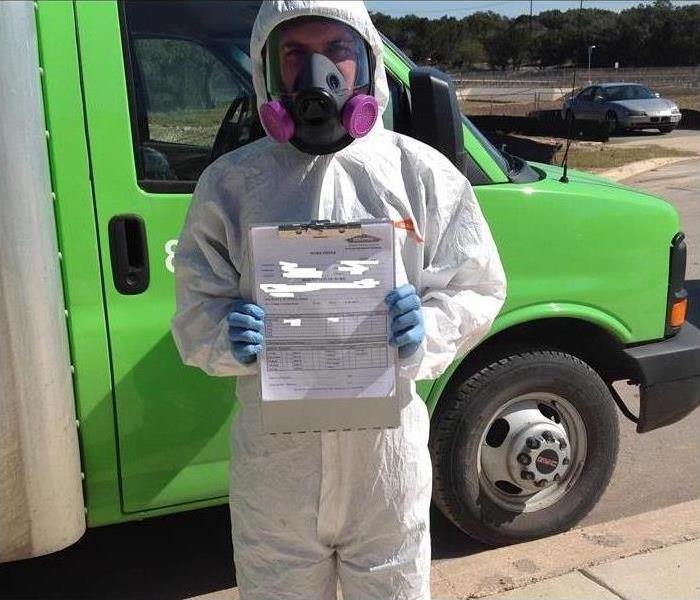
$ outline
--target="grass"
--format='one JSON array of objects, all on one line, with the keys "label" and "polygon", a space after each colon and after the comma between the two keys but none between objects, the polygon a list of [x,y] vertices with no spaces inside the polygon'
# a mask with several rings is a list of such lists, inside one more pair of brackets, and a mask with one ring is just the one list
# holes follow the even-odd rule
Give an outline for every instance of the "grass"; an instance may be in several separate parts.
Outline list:
[{"label": "grass", "polygon": [[179,110],[168,112],[149,112],[148,116],[149,124],[166,127],[173,126],[206,127],[219,125],[228,107],[228,103],[223,103],[209,109],[201,109]]},{"label": "grass", "polygon": [[[627,147],[607,144],[574,144],[570,147],[568,163],[570,167],[585,170],[604,170],[621,166],[629,163],[653,158],[672,157],[697,156],[695,153],[657,145]],[[563,144],[554,157],[553,164],[560,164],[563,157],[565,147]]]},{"label": "grass", "polygon": [[689,94],[678,94],[671,96],[671,99],[674,100],[681,109],[687,109],[700,110],[700,94]]},{"label": "grass", "polygon": [[[531,111],[535,110],[535,104],[532,102],[493,102],[462,99],[459,106],[466,116],[488,115],[509,116],[527,116]],[[552,110],[561,108],[562,100],[553,102],[540,102],[537,108],[539,110]]]},{"label": "grass", "polygon": [[167,142],[205,146],[211,146],[229,104],[221,104],[209,109],[183,110],[168,112],[149,112],[148,116],[151,139]]}]

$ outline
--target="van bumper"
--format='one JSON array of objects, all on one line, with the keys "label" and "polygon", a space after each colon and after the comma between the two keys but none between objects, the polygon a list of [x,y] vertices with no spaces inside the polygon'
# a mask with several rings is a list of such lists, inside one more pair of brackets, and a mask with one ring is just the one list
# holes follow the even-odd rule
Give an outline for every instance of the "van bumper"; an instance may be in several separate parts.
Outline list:
[{"label": "van bumper", "polygon": [[640,388],[640,412],[637,425],[637,432],[644,433],[677,422],[700,405],[700,331],[693,325],[686,322],[677,334],[665,340],[625,349],[625,353],[637,371]]}]

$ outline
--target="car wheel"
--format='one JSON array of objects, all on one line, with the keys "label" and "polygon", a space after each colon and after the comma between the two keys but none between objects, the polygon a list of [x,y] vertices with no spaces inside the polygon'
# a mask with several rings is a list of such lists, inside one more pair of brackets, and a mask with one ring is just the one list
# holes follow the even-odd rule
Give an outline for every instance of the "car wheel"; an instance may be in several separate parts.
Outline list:
[{"label": "car wheel", "polygon": [[558,351],[538,350],[508,355],[466,378],[458,387],[443,398],[431,425],[431,454],[433,462],[433,499],[440,510],[460,529],[482,542],[495,545],[515,543],[554,534],[571,528],[591,510],[605,489],[612,475],[618,451],[618,422],[614,401],[606,385],[594,370],[578,358]]},{"label": "car wheel", "polygon": [[607,112],[605,117],[607,124],[608,122],[609,133],[613,133],[619,131],[619,122],[617,116],[615,112],[611,110]]},{"label": "car wheel", "polygon": [[673,127],[662,127],[658,129],[661,134],[666,134],[671,132],[673,131]]}]

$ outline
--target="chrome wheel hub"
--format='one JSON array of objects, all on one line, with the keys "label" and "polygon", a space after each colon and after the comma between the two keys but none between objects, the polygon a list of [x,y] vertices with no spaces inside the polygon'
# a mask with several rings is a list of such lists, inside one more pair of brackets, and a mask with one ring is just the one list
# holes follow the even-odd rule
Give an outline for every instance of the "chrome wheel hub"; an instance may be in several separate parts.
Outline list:
[{"label": "chrome wheel hub", "polygon": [[493,415],[483,433],[479,450],[478,463],[481,489],[501,507],[514,512],[531,512],[551,505],[564,495],[577,479],[586,457],[586,430],[581,416],[571,403],[558,395],[543,392],[521,395],[507,402]]},{"label": "chrome wheel hub", "polygon": [[570,444],[567,433],[564,428],[551,422],[547,423],[542,422],[527,426],[514,439],[509,449],[508,464],[512,479],[522,489],[535,493],[561,480],[566,474],[571,463]]}]

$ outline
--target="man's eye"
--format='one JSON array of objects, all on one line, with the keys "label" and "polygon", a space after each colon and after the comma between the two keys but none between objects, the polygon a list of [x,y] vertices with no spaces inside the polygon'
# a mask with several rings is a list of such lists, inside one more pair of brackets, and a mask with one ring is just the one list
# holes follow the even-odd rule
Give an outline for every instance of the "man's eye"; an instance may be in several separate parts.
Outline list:
[{"label": "man's eye", "polygon": [[328,50],[330,55],[335,58],[347,59],[353,55],[353,48],[351,44],[341,42],[337,42],[330,45]]}]

